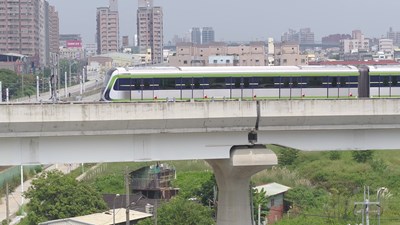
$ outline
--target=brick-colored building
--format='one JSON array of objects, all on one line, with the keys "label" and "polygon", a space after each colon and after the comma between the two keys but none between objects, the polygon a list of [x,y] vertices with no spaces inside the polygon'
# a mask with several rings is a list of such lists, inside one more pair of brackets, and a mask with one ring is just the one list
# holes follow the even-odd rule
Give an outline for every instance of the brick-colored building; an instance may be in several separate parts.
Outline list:
[{"label": "brick-colored building", "polygon": [[308,63],[307,55],[304,55],[300,53],[300,49],[299,44],[295,43],[285,43],[285,42],[275,46],[275,51],[274,60],[275,66],[290,66],[307,65]]},{"label": "brick-colored building", "polygon": [[281,219],[282,219],[283,215],[285,212],[284,198],[284,194],[291,188],[277,183],[271,183],[269,184],[262,185],[255,187],[260,191],[263,189],[266,193],[266,198],[270,199],[269,200],[268,209],[269,207],[269,212],[267,218],[267,224],[272,224]]},{"label": "brick-colored building", "polygon": [[54,7],[49,6],[49,3],[45,0],[21,0],[17,1],[13,0],[0,0],[0,24],[3,24],[0,28],[0,52],[5,53],[16,53],[28,56],[31,62],[34,67],[44,66],[48,64],[50,59],[50,55],[49,52],[57,53],[58,49],[51,48],[53,40],[57,39],[58,33],[58,14]]},{"label": "brick-colored building", "polygon": [[138,0],[137,20],[137,24],[138,44],[141,54],[145,54],[149,53],[151,56],[152,64],[164,63],[163,62],[163,14],[162,7],[157,6],[153,6],[153,0]]},{"label": "brick-colored building", "polygon": [[118,4],[118,0],[110,0],[110,4],[109,7],[101,7],[97,8],[97,32],[96,36],[97,46],[97,54],[103,54],[113,52],[119,52],[119,21]]},{"label": "brick-colored building", "polygon": [[264,42],[253,42],[247,45],[231,45],[221,42],[215,42],[204,45],[193,44],[195,43],[184,42],[186,43],[178,43],[176,47],[176,54],[170,56],[169,63],[172,66],[248,66],[267,66],[267,59],[266,50]]}]

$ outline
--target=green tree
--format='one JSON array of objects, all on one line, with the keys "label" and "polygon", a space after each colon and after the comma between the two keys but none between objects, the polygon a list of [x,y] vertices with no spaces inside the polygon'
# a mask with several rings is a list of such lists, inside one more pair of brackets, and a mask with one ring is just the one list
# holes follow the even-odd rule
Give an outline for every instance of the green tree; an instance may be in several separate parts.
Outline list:
[{"label": "green tree", "polygon": [[291,148],[286,148],[288,149],[283,149],[278,155],[279,166],[280,165],[284,166],[289,165],[293,165],[298,157],[299,155],[299,150]]},{"label": "green tree", "polygon": [[172,184],[180,189],[179,195],[184,199],[192,198],[198,198],[204,205],[208,205],[208,200],[213,200],[214,192],[214,188],[216,184],[215,178],[212,172],[208,171],[193,171],[189,172],[183,172],[178,174],[176,179]]},{"label": "green tree", "polygon": [[29,224],[31,225],[46,221],[79,216],[99,212],[106,209],[106,204],[98,193],[89,186],[79,182],[70,176],[63,175],[60,171],[43,172],[38,178],[32,181],[32,185],[25,194],[25,197],[29,198],[30,202],[27,204],[28,212],[27,219]]},{"label": "green tree", "polygon": [[253,200],[252,198],[253,206],[253,217],[256,222],[257,225],[258,223],[258,208],[260,205],[260,218],[262,224],[263,220],[264,222],[269,210],[268,207],[269,200],[266,194],[266,191],[263,189],[259,191],[258,189],[254,188],[252,188],[252,194]]},{"label": "green tree", "polygon": [[359,163],[364,163],[370,160],[372,160],[373,156],[373,151],[369,150],[364,150],[366,151],[354,151],[352,152],[352,156],[353,160],[354,160]]},{"label": "green tree", "polygon": [[[157,225],[175,225],[179,224],[192,225],[211,225],[216,223],[212,217],[212,210],[194,201],[187,200],[180,197],[176,197],[169,202],[162,205],[157,209]],[[138,225],[148,225],[152,224],[150,219],[140,221]]]}]

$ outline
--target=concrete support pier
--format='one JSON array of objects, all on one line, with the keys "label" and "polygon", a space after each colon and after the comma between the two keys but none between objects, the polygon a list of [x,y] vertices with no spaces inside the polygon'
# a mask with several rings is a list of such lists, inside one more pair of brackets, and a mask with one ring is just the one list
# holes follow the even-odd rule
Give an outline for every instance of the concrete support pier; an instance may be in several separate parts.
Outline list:
[{"label": "concrete support pier", "polygon": [[252,225],[252,221],[250,201],[250,179],[252,175],[274,165],[277,165],[278,161],[275,153],[268,149],[263,145],[248,145],[244,146],[235,146],[231,148],[230,155],[230,159],[216,159],[206,160],[213,168],[218,187],[218,202],[217,225]]}]

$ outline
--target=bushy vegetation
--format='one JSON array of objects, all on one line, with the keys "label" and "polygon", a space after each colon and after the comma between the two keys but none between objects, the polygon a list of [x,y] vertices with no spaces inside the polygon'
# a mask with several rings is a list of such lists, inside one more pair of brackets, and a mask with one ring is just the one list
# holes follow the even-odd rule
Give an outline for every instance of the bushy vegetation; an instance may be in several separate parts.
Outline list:
[{"label": "bushy vegetation", "polygon": [[25,219],[27,224],[31,225],[46,221],[85,215],[101,211],[106,209],[106,205],[99,193],[87,185],[76,181],[75,179],[70,176],[63,175],[60,171],[56,170],[42,173],[37,179],[32,180],[32,185],[24,195],[31,200],[27,203],[28,214]]},{"label": "bushy vegetation", "polygon": [[[296,159],[291,161],[292,163],[284,163],[277,167],[260,173],[253,177],[253,181],[257,184],[276,182],[292,187],[285,197],[291,203],[291,207],[283,220],[277,223],[278,225],[295,224],[308,224],[312,225],[327,224],[337,225],[342,224],[352,224],[361,223],[361,217],[354,214],[354,203],[363,201],[364,186],[370,186],[370,201],[377,201],[376,191],[381,187],[386,187],[390,191],[381,202],[383,213],[381,217],[381,225],[388,225],[399,224],[400,220],[399,206],[400,198],[400,151],[347,151],[331,152],[298,152]],[[279,155],[287,151],[281,147],[270,146]],[[376,224],[377,220],[376,213],[371,212],[370,220],[371,224]],[[358,206],[357,210],[362,209]]]}]

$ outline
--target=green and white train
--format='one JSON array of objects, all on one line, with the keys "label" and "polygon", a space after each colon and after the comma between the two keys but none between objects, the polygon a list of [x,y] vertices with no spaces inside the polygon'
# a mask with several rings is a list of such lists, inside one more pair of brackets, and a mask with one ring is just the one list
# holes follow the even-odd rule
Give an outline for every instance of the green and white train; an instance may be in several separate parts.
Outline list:
[{"label": "green and white train", "polygon": [[[226,99],[241,99],[318,98],[355,98],[358,94],[359,78],[361,70],[353,66],[284,66],[282,67],[151,67],[115,68],[107,72],[101,98],[105,101],[148,101],[173,99],[177,100]],[[400,66],[369,66],[367,71],[370,97],[400,97]]]}]

